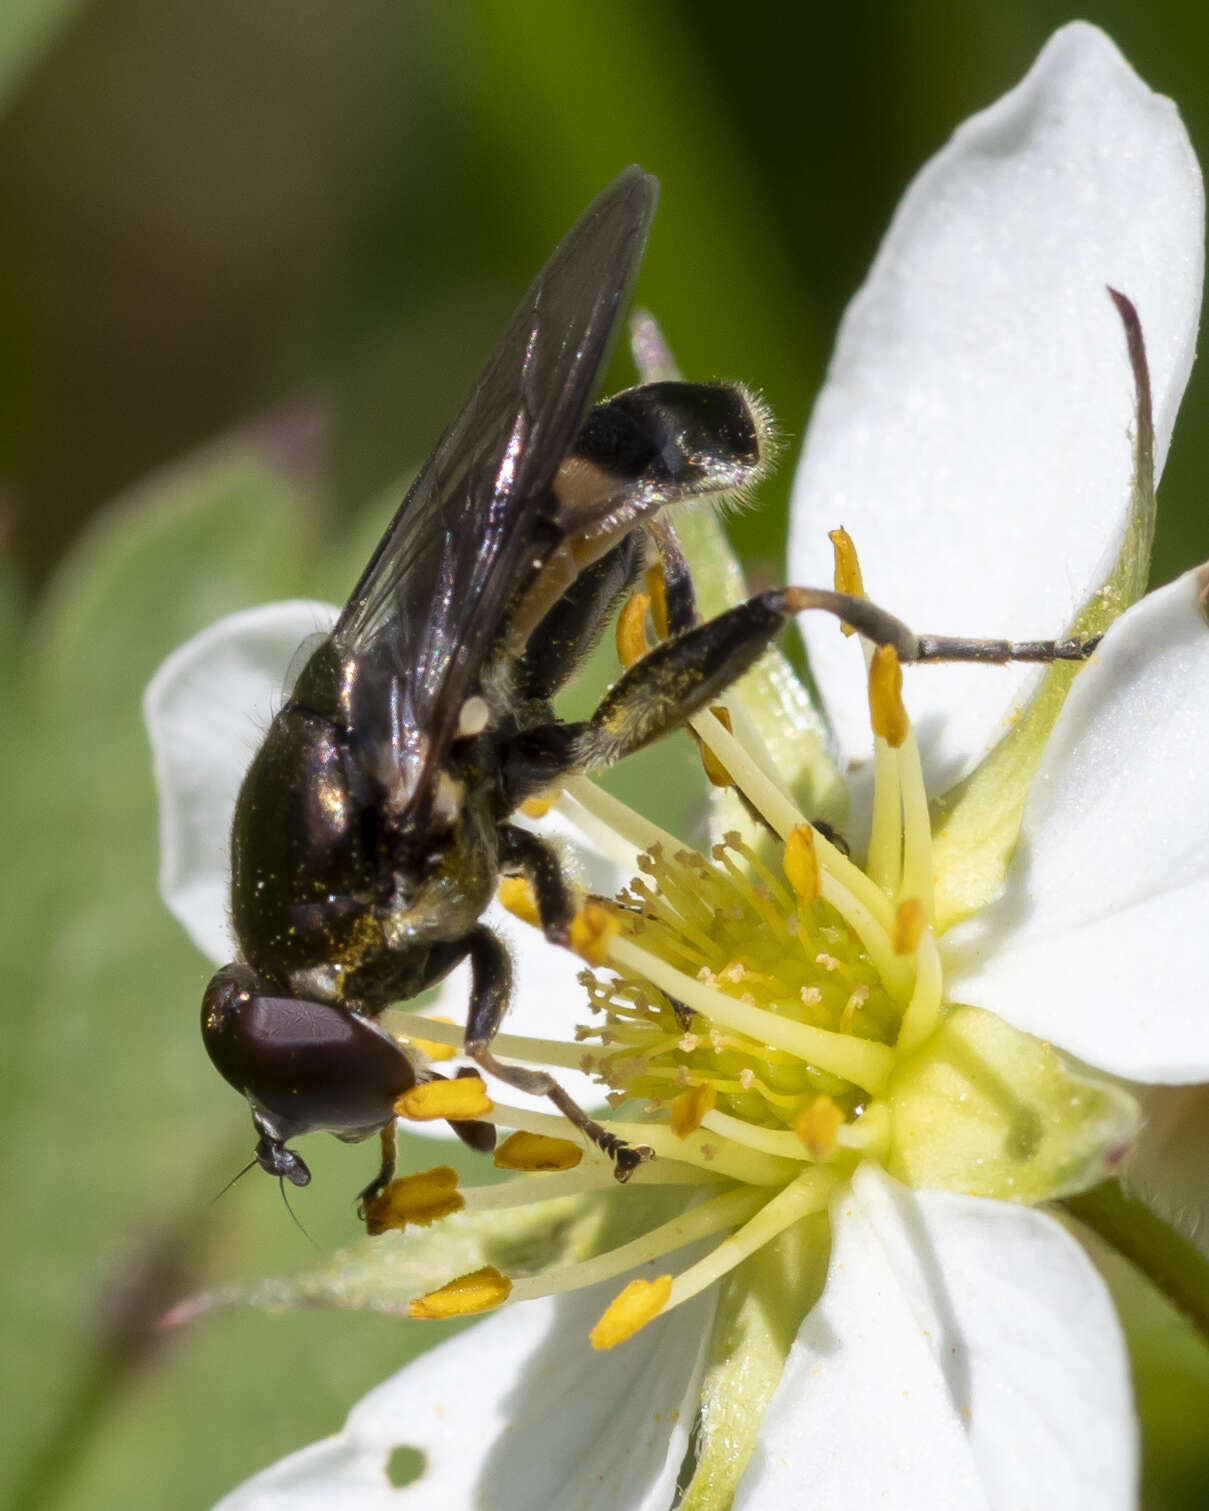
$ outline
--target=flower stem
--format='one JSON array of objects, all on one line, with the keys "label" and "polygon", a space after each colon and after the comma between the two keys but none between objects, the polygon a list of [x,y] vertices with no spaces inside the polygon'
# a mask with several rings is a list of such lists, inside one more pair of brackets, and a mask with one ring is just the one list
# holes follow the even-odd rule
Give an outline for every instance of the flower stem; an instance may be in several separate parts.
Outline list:
[{"label": "flower stem", "polygon": [[1126,1194],[1118,1181],[1109,1181],[1060,1203],[1062,1207],[1141,1271],[1194,1327],[1209,1346],[1209,1260],[1141,1201]]}]

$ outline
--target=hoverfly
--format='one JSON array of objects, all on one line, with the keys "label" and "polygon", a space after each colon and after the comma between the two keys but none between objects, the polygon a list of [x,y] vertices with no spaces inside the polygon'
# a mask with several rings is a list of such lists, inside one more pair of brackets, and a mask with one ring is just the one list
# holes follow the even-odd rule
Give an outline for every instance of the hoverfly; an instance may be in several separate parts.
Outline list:
[{"label": "hoverfly", "polygon": [[[687,499],[742,490],[759,475],[771,452],[769,424],[747,391],[727,384],[649,383],[592,406],[639,266],[657,195],[656,180],[631,166],[588,207],[538,274],[458,412],[411,486],[333,628],[306,660],[245,776],[231,836],[231,917],[242,957],[213,976],[202,1001],[202,1035],[216,1069],[248,1099],[258,1140],[254,1158],[266,1172],[302,1187],[311,1173],[287,1141],[316,1130],[352,1141],[381,1133],[382,1168],[361,1196],[362,1210],[393,1176],[395,1099],[432,1075],[374,1020],[389,1005],[422,992],[467,958],[473,975],[463,1048],[477,1066],[518,1089],[547,1097],[608,1155],[621,1181],[650,1153],[604,1130],[546,1073],[500,1064],[490,1048],[510,1000],[510,957],[481,918],[503,874],[527,879],[547,938],[564,944],[577,904],[554,849],[511,819],[522,803],[574,773],[603,769],[688,721],[756,661],[793,614],[822,607],[909,660],[1082,658],[1093,642],[963,642],[920,637],[862,598],[792,587],[764,592],[702,624],[666,507]],[[611,614],[653,558],[664,568],[669,636],[624,673],[589,719],[569,724],[556,717],[551,700],[581,664]],[[485,1123],[452,1124],[472,1148],[491,1149],[495,1130]]]},{"label": "hoverfly", "polygon": [[[266,1172],[304,1186],[311,1174],[286,1141],[318,1129],[352,1140],[383,1132],[383,1169],[362,1195],[362,1206],[393,1174],[393,1102],[427,1072],[374,1019],[388,1005],[423,991],[468,957],[473,975],[464,1049],[478,1065],[515,1087],[546,1096],[611,1156],[620,1179],[647,1153],[623,1144],[588,1117],[550,1076],[496,1062],[490,1044],[509,1002],[510,957],[480,918],[504,873],[529,879],[546,936],[563,942],[577,905],[553,848],[508,820],[521,803],[570,773],[609,765],[687,719],[753,660],[764,644],[705,667],[697,656],[662,661],[623,677],[592,719],[573,725],[556,719],[550,702],[597,639],[605,620],[658,550],[665,563],[672,630],[688,631],[697,619],[688,575],[659,511],[677,500],[743,488],[767,460],[767,425],[743,389],[719,384],[660,383],[637,388],[592,407],[641,258],[657,195],[656,180],[632,166],[589,206],[538,274],[458,412],[417,476],[329,635],[307,659],[243,780],[232,827],[231,915],[242,958],[215,974],[202,1001],[202,1036],[217,1070],[249,1100],[258,1140],[254,1157]],[[490,1149],[495,1131],[487,1124],[454,1124],[471,1146]],[[681,688],[691,662],[695,687]]]}]

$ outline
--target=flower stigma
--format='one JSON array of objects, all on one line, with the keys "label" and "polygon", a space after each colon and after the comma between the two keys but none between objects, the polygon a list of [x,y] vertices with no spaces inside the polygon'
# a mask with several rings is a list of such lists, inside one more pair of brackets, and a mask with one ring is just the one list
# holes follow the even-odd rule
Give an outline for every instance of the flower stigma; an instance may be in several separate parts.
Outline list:
[{"label": "flower stigma", "polygon": [[[919,750],[902,697],[902,672],[894,649],[864,644],[874,749],[872,821],[865,866],[801,812],[770,772],[767,757],[712,709],[691,721],[708,771],[725,773],[759,823],[750,838],[732,829],[706,855],[686,847],[583,777],[572,780],[556,804],[596,838],[637,851],[637,873],[614,900],[588,899],[570,930],[594,1018],[569,1045],[502,1034],[494,1041],[500,1057],[588,1071],[607,1087],[609,1134],[655,1153],[633,1176],[634,1183],[668,1188],[670,1216],[614,1249],[534,1275],[460,1277],[413,1303],[412,1316],[449,1316],[576,1289],[658,1262],[658,1274],[626,1283],[590,1332],[594,1348],[610,1348],[697,1294],[801,1219],[823,1212],[862,1162],[871,1160],[908,1185],[1037,1204],[1088,1188],[1113,1171],[1138,1129],[1137,1106],[1123,1090],[1068,1065],[1056,1050],[981,1010],[948,1001],[935,925],[933,831]],[[450,1192],[445,1166],[399,1201],[388,1187],[372,1213],[378,1231],[454,1210],[482,1210],[611,1186],[610,1161],[558,1116],[491,1103],[473,1082],[438,1083],[436,1111],[409,1092],[398,1107],[402,1116],[447,1116],[457,1094],[459,1112],[517,1130],[497,1150],[496,1164],[516,1173],[508,1184]],[[621,616],[617,651],[626,665],[644,654],[651,594],[635,594]],[[860,563],[847,533],[834,532],[837,590],[861,593]],[[456,1044],[456,1027],[397,1012],[395,1027],[406,1035]],[[525,885],[506,880],[500,899],[525,922],[538,922]],[[666,1257],[693,1242],[705,1250],[681,1269],[662,1268]]]}]

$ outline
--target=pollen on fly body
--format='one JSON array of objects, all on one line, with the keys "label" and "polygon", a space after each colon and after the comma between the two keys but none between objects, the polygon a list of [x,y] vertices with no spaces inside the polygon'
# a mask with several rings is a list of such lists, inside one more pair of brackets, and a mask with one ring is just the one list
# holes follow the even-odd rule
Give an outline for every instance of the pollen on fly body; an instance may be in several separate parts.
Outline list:
[{"label": "pollen on fly body", "polygon": [[[396,1114],[443,1117],[473,1149],[493,1148],[495,1128],[481,1117],[467,1079],[444,1080],[375,1021],[390,1004],[416,996],[466,960],[472,976],[463,1050],[480,1069],[525,1092],[543,1096],[610,1158],[622,1182],[652,1151],[624,1141],[589,1117],[548,1073],[499,1062],[491,1050],[512,993],[509,954],[481,917],[502,878],[521,877],[533,892],[540,928],[555,945],[571,944],[584,913],[552,846],[510,820],[521,805],[575,775],[607,767],[699,714],[760,657],[791,616],[815,608],[834,614],[903,659],[1016,659],[1012,645],[923,639],[858,595],[793,587],[762,593],[703,623],[668,507],[748,490],[767,468],[774,448],[770,419],[743,386],[666,380],[592,403],[627,307],[656,203],[656,180],[631,166],[588,207],[539,273],[385,532],[333,629],[309,651],[242,782],[231,832],[231,916],[240,956],[214,976],[202,1000],[202,1036],[217,1070],[248,1099],[258,1140],[252,1161],[284,1183],[307,1185],[311,1172],[287,1141],[316,1130],[350,1141],[381,1135],[381,1169],[361,1194],[362,1213],[394,1174]],[[569,723],[555,715],[554,701],[649,566],[663,581],[661,641],[636,656],[590,718]],[[1081,646],[1049,643],[1048,655],[1086,654]]]}]

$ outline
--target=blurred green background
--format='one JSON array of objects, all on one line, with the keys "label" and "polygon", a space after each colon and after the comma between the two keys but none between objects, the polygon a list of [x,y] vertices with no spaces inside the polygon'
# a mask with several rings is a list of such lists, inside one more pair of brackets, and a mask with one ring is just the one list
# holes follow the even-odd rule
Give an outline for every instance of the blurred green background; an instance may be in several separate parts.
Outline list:
[{"label": "blurred green background", "polygon": [[[910,176],[962,118],[1015,83],[1066,11],[1052,4],[954,0],[816,7],[716,0],[480,0],[6,0],[0,12],[0,635],[4,1024],[0,1085],[4,1172],[2,1353],[9,1371],[0,1435],[0,1497],[32,1507],[206,1506],[250,1471],[339,1424],[349,1404],[434,1333],[368,1317],[240,1315],[150,1344],[149,1323],[167,1302],[208,1279],[288,1268],[310,1253],[267,1183],[255,1178],[208,1205],[251,1144],[245,1110],[207,1067],[197,1036],[196,1007],[208,970],[156,900],[153,790],[137,705],[143,684],[166,651],[222,611],[277,596],[346,592],[381,513],[372,503],[422,457],[526,284],[583,204],[633,159],[660,175],[664,192],[638,295],[658,313],[689,376],[742,378],[765,393],[792,444],[800,433],[838,321]],[[1209,1499],[1209,1359],[1155,1300],[1122,1276],[1146,1428],[1147,1505],[1198,1508]],[[1176,98],[1202,158],[1209,150],[1209,11],[1188,0],[1088,5],[1150,85]],[[1157,579],[1207,555],[1209,372],[1195,373],[1163,483]],[[320,1140],[306,1150],[317,1180],[296,1205],[321,1247],[353,1236],[348,1194],[365,1179],[365,1153]],[[776,573],[789,466],[733,533],[757,573]]]}]

